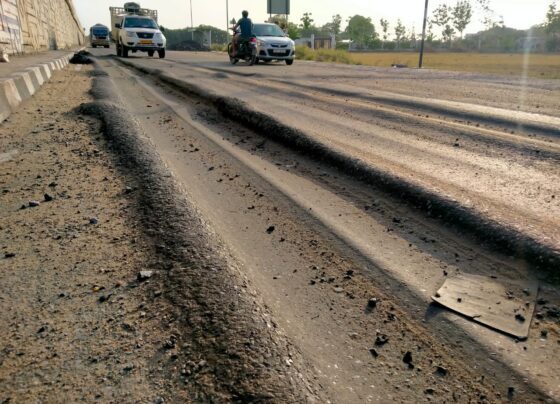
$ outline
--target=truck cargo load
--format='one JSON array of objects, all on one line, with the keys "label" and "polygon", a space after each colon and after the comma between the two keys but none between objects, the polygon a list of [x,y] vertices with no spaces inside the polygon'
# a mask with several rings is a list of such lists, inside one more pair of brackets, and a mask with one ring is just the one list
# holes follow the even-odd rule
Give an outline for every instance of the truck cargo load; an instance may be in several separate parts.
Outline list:
[{"label": "truck cargo load", "polygon": [[109,28],[102,24],[96,24],[90,28],[90,45],[94,48],[100,46],[107,48],[111,47],[110,46],[110,35]]}]

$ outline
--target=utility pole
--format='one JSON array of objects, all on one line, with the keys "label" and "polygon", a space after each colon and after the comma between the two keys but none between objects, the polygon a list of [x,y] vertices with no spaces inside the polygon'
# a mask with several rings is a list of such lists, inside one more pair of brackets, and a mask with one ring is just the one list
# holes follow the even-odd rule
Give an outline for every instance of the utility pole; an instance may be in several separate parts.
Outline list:
[{"label": "utility pole", "polygon": [[229,4],[228,0],[226,0],[226,42],[229,42],[229,23],[230,25],[229,18]]},{"label": "utility pole", "polygon": [[190,13],[191,37],[191,41],[194,41],[194,35],[193,18],[193,13],[192,4],[192,0],[190,0]]},{"label": "utility pole", "polygon": [[423,66],[423,59],[425,40],[426,32],[427,20],[428,6],[429,0],[425,0],[425,6],[423,24],[422,36],[420,52],[419,61],[419,68],[420,70]]}]

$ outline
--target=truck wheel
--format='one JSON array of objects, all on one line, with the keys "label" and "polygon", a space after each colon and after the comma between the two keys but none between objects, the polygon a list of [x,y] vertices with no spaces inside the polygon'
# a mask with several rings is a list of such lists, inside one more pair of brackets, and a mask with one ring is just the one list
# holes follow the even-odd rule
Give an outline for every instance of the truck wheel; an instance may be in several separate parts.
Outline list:
[{"label": "truck wheel", "polygon": [[92,45],[92,48],[96,49],[94,48],[98,47],[96,45]]},{"label": "truck wheel", "polygon": [[162,50],[158,50],[158,54],[160,59],[164,59],[166,54],[165,49],[160,49]]},{"label": "truck wheel", "polygon": [[149,57],[153,57],[154,55],[154,51],[149,51],[147,52]]},{"label": "truck wheel", "polygon": [[121,55],[121,47],[118,43],[116,46],[116,53],[117,57],[120,57]]},{"label": "truck wheel", "polygon": [[110,48],[110,46],[109,45],[105,45],[104,48]]},{"label": "truck wheel", "polygon": [[293,64],[294,60],[293,59],[289,60],[291,59],[288,59],[284,61],[287,63],[285,64],[289,66]]},{"label": "truck wheel", "polygon": [[129,54],[129,49],[124,45],[122,45],[122,57],[127,58],[128,58]]}]

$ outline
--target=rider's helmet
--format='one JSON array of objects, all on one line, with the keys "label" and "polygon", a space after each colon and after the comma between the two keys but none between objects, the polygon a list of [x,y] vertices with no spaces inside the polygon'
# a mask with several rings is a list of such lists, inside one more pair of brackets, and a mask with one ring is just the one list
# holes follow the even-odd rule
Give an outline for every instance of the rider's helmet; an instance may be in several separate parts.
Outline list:
[{"label": "rider's helmet", "polygon": [[249,14],[248,11],[244,10],[243,12],[242,10],[242,16],[245,18],[247,18]]}]

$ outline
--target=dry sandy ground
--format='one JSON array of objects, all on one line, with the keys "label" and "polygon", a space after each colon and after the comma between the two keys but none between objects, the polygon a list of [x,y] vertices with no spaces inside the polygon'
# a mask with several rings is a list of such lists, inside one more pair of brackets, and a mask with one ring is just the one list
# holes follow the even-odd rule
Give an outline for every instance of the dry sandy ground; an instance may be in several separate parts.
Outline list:
[{"label": "dry sandy ground", "polygon": [[86,74],[66,70],[57,75],[36,97],[1,126],[0,149],[2,153],[0,183],[1,194],[0,213],[0,279],[0,402],[73,402],[84,400],[155,402],[163,393],[165,373],[159,373],[160,362],[172,353],[163,348],[173,332],[162,314],[167,305],[158,295],[158,275],[143,282],[136,281],[139,271],[149,270],[150,248],[129,216],[134,192],[117,173],[99,135],[99,124],[94,120],[77,115],[72,110],[87,99],[91,81]]}]

